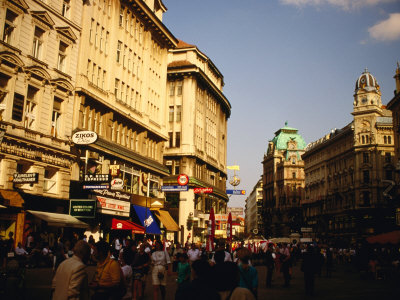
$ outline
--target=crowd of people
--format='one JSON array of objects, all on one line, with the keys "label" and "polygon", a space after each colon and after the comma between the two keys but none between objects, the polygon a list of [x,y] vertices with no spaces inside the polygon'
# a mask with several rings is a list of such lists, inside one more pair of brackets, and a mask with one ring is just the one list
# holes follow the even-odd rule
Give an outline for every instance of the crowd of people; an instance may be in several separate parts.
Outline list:
[{"label": "crowd of people", "polygon": [[[176,283],[175,299],[242,299],[257,299],[259,281],[267,288],[276,287],[289,288],[293,274],[293,268],[298,262],[304,275],[305,294],[314,295],[314,277],[319,276],[331,277],[335,265],[345,264],[357,268],[360,273],[375,279],[384,279],[387,269],[400,273],[400,253],[397,247],[379,247],[368,245],[345,249],[309,244],[266,243],[262,246],[255,247],[250,243],[245,245],[244,242],[234,245],[217,244],[214,252],[206,252],[205,245],[190,243],[183,245],[175,244],[171,241],[153,241],[149,238],[139,242],[128,238],[115,238],[109,243],[101,239],[97,243],[92,236],[79,236],[75,232],[67,238],[61,235],[56,238],[45,232],[39,235],[31,234],[27,237],[25,247],[20,243],[14,248],[13,233],[9,233],[9,239],[0,244],[5,262],[11,252],[24,267],[51,266],[55,272],[53,283],[53,299],[87,299],[98,300],[143,299],[146,282],[151,280],[153,300],[166,298],[167,278],[172,276]],[[93,279],[89,280],[85,269],[86,265],[96,265],[96,271]],[[266,279],[259,278],[256,266],[266,266]]]}]

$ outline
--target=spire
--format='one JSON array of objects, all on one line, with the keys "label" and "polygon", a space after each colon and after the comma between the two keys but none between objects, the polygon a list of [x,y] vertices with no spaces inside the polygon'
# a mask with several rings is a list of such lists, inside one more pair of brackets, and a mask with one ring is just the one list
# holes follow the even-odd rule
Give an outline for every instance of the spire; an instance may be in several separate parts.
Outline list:
[{"label": "spire", "polygon": [[399,94],[400,92],[400,65],[398,60],[397,63],[396,73],[394,77],[395,78],[396,86],[395,94]]},{"label": "spire", "polygon": [[288,121],[285,121],[285,126],[288,126]]},{"label": "spire", "polygon": [[363,73],[369,73],[369,72],[367,67],[366,66]]}]

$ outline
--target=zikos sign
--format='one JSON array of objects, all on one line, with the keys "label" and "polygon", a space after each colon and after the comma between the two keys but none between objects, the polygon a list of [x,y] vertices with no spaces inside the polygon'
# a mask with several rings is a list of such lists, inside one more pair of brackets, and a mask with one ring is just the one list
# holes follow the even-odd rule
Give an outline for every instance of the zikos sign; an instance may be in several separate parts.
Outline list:
[{"label": "zikos sign", "polygon": [[75,133],[74,133],[72,137],[73,144],[74,143],[80,145],[86,145],[90,144],[95,143],[98,137],[97,133],[92,131],[79,131]]}]

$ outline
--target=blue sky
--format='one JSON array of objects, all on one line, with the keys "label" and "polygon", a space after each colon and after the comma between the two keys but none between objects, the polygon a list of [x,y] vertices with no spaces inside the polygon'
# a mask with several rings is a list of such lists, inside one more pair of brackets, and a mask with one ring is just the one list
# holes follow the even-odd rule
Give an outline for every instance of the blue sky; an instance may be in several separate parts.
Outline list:
[{"label": "blue sky", "polygon": [[[396,64],[400,59],[400,0],[200,0],[163,0],[168,9],[164,16],[163,22],[177,38],[196,46],[212,60],[225,77],[224,93],[232,104],[232,114],[228,122],[228,165],[236,164],[240,165],[241,188],[249,194],[262,173],[262,160],[269,141],[287,120],[289,126],[297,128],[307,143],[314,141],[335,128],[341,128],[351,121],[351,115],[355,82],[366,66],[377,79],[382,91],[382,101],[385,105],[392,98],[395,87],[394,75]],[[246,196],[232,196],[228,206],[244,206]]]}]

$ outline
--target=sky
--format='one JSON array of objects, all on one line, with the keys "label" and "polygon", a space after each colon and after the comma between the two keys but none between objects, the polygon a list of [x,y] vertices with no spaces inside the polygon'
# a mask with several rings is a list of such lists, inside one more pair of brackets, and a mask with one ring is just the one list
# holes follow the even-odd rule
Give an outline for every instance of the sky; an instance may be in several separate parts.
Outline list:
[{"label": "sky", "polygon": [[[394,76],[397,62],[400,58],[400,0],[186,0],[162,0],[168,10],[164,15],[163,22],[176,38],[195,45],[210,58],[224,76],[225,85],[223,92],[232,105],[232,114],[228,121],[228,134],[227,165],[240,165],[239,175],[241,182],[237,189],[246,189],[246,196],[232,196],[227,206],[244,207],[246,199],[262,174],[262,161],[269,141],[274,137],[274,133],[288,122],[288,126],[297,128],[307,143],[315,141],[335,128],[342,128],[352,120],[354,84],[366,67],[379,83],[382,93],[382,103],[386,104],[393,98],[395,86]],[[233,171],[228,171],[229,178],[233,175]],[[227,188],[233,188],[228,183]]]}]

